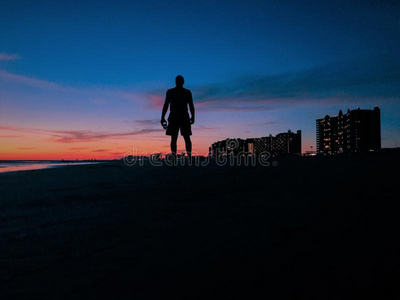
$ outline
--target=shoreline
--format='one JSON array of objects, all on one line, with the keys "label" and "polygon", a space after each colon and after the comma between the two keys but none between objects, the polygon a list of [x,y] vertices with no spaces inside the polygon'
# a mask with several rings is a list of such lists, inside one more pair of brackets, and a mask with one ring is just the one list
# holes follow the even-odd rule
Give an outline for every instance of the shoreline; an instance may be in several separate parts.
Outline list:
[{"label": "shoreline", "polygon": [[[74,161],[74,162],[65,161],[61,162],[43,161],[29,161],[32,162],[40,162],[38,163],[22,163],[27,161],[21,161],[14,163],[14,165],[10,165],[8,166],[0,161],[0,174],[13,172],[17,172],[37,170],[52,168],[62,167],[69,166],[75,166],[93,164],[107,163],[104,161],[100,161],[96,162],[92,161],[84,162],[78,162]],[[13,164],[13,163],[7,163],[9,164]]]}]

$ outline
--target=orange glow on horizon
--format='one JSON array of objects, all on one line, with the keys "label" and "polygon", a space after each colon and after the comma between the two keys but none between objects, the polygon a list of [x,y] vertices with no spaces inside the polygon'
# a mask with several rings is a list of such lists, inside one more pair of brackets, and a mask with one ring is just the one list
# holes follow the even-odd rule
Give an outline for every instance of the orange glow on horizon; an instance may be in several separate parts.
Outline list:
[{"label": "orange glow on horizon", "polygon": [[[161,153],[164,155],[170,152],[170,138],[162,131],[153,132],[130,136],[121,136],[114,134],[105,137],[100,134],[74,138],[66,138],[60,134],[55,136],[54,133],[50,134],[42,133],[46,131],[24,130],[17,131],[14,129],[6,129],[0,129],[0,160],[88,160],[92,159],[101,160],[106,160],[119,159],[127,155],[141,155],[148,156],[154,153]],[[227,138],[214,135],[210,135],[205,132],[200,132],[192,136],[193,148],[192,154],[195,155],[207,156],[209,147],[213,142]],[[303,139],[302,146],[302,152],[313,150],[315,151],[314,141]],[[185,151],[184,141],[181,135],[178,140],[178,154]],[[65,130],[68,133],[72,131]]]},{"label": "orange glow on horizon", "polygon": [[[0,152],[0,160],[85,160],[94,159],[101,160],[118,159],[128,155],[142,155],[147,156],[153,153],[161,153],[164,155],[170,152],[169,147],[170,140],[168,136],[145,137],[141,138],[136,137],[131,139],[129,137],[77,142],[67,143],[53,141],[31,133],[25,133],[17,136],[9,135],[2,135],[0,138],[1,147]],[[209,142],[201,138],[192,138],[193,144],[193,155],[208,155]],[[178,138],[178,152],[184,152],[184,142],[182,137]]]}]

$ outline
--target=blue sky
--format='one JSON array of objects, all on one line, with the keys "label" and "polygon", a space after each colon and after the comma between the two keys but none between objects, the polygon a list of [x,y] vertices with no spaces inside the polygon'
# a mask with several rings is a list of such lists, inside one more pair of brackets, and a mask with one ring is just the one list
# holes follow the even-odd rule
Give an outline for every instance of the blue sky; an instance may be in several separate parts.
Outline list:
[{"label": "blue sky", "polygon": [[[199,112],[194,130],[197,150],[203,153],[211,142],[219,138],[260,136],[291,130],[303,129],[304,151],[315,142],[315,119],[349,108],[371,108],[375,105],[382,107],[383,146],[400,146],[399,126],[400,64],[400,4],[394,1],[100,1],[2,1],[0,13],[0,122],[4,137],[13,135],[12,129],[17,129],[24,136],[28,128],[33,128],[41,134],[30,134],[26,140],[35,145],[30,153],[42,153],[41,141],[46,149],[52,148],[51,143],[67,143],[84,144],[89,135],[91,144],[84,151],[107,150],[103,153],[116,153],[128,145],[130,138],[136,137],[135,143],[145,145],[150,138],[155,145],[142,148],[149,150],[169,142],[154,120],[159,119],[161,103],[167,88],[173,86],[175,76],[181,73],[186,79],[186,87],[191,89]],[[8,152],[23,148],[17,139],[7,138]],[[48,129],[61,131],[69,138],[56,140]],[[127,141],[113,140],[119,134]]]}]

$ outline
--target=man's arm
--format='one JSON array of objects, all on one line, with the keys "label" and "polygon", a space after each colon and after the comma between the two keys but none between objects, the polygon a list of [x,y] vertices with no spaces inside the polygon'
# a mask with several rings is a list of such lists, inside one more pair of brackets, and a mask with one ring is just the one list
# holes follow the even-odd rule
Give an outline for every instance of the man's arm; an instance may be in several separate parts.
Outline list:
[{"label": "man's arm", "polygon": [[165,116],[168,110],[169,105],[170,103],[170,99],[168,91],[167,91],[165,100],[162,111],[161,120],[161,124],[166,123]]},{"label": "man's arm", "polygon": [[189,107],[191,115],[191,119],[190,120],[191,124],[194,124],[195,120],[195,111],[193,101],[192,94],[190,90],[189,92],[189,96],[190,94],[189,101]]}]

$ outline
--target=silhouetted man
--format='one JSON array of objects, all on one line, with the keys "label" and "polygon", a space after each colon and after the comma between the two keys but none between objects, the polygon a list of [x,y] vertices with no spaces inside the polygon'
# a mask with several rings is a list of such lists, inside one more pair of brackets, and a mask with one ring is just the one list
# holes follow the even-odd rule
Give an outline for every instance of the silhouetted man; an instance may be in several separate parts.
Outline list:
[{"label": "silhouetted man", "polygon": [[[175,78],[176,87],[168,90],[166,94],[165,102],[162,110],[161,123],[164,127],[166,123],[165,116],[168,110],[168,106],[170,106],[170,113],[168,119],[168,126],[165,134],[171,136],[171,151],[174,156],[176,156],[177,148],[177,141],[179,130],[184,138],[187,153],[190,159],[191,156],[192,146],[190,136],[192,135],[191,124],[194,124],[195,118],[195,113],[191,91],[187,89],[183,88],[184,83],[184,79],[180,74]],[[190,109],[191,116],[189,118],[188,105]]]}]

